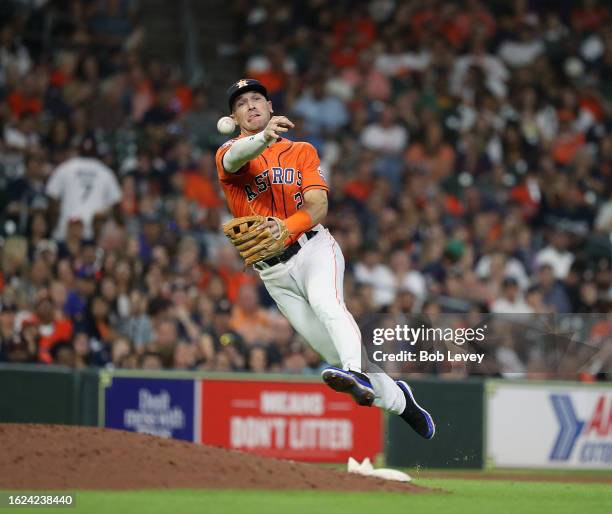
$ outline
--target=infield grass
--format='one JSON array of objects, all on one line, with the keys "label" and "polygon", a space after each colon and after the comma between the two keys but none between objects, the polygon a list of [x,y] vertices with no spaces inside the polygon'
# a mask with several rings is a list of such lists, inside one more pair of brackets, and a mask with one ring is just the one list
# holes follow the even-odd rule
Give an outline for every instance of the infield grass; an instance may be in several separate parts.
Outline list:
[{"label": "infield grass", "polygon": [[443,490],[435,493],[414,494],[382,493],[358,493],[262,491],[239,490],[221,491],[185,490],[112,492],[90,491],[77,491],[76,507],[59,509],[53,508],[38,509],[12,508],[17,512],[37,514],[44,512],[95,514],[234,514],[241,512],[252,514],[329,514],[334,511],[386,514],[428,513],[475,514],[492,512],[496,514],[565,514],[584,513],[595,514],[612,512],[612,488],[609,484],[589,483],[516,482],[501,480],[421,479],[415,482],[427,487]]}]

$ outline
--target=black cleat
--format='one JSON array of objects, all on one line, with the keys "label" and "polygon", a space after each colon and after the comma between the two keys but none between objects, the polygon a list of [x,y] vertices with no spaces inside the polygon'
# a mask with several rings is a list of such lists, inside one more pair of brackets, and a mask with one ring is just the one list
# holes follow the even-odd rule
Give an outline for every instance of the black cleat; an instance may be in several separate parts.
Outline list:
[{"label": "black cleat", "polygon": [[371,383],[368,377],[363,373],[352,371],[345,371],[336,367],[331,367],[324,370],[321,375],[325,383],[330,387],[336,391],[349,394],[352,396],[356,403],[362,406],[371,406],[375,398],[375,394]]},{"label": "black cleat", "polygon": [[430,439],[434,437],[435,433],[435,425],[432,416],[416,402],[410,387],[405,381],[396,381],[396,383],[403,393],[406,399],[406,407],[400,416],[403,419],[422,437],[426,439]]}]

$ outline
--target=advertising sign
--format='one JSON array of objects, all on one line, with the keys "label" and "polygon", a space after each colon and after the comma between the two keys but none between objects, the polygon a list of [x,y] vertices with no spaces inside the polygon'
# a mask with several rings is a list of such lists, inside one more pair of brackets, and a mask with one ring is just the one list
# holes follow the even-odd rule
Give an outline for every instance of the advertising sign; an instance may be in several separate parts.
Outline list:
[{"label": "advertising sign", "polygon": [[382,450],[382,419],[380,409],[359,407],[349,396],[336,393],[323,384],[313,383],[207,380],[202,381],[201,402],[201,443],[242,450],[273,457],[307,461],[346,462],[349,456],[361,459],[374,456]]},{"label": "advertising sign", "polygon": [[612,388],[594,386],[542,384],[508,384],[492,382],[487,397],[487,455],[489,464],[510,467],[593,468],[612,469]]},{"label": "advertising sign", "polygon": [[186,379],[167,379],[124,377],[113,377],[104,392],[104,427],[114,428],[166,437],[193,441],[196,430],[193,423],[196,419],[194,412],[195,396],[194,391],[197,381]]}]

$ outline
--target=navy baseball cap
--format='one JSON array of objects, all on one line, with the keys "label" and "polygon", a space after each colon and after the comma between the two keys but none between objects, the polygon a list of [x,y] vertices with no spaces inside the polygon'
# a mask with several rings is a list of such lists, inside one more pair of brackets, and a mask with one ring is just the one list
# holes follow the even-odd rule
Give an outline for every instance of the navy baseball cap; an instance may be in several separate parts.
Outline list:
[{"label": "navy baseball cap", "polygon": [[229,87],[226,94],[227,94],[228,106],[231,113],[233,110],[233,103],[238,96],[249,91],[256,91],[262,94],[267,99],[269,99],[267,90],[262,83],[255,79],[250,79],[240,79]]}]

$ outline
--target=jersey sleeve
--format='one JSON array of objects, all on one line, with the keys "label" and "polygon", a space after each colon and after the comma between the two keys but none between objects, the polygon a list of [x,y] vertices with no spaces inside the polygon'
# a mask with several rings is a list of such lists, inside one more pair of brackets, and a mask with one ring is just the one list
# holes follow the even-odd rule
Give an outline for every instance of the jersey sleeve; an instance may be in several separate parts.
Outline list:
[{"label": "jersey sleeve", "polygon": [[316,149],[310,144],[306,143],[302,152],[301,170],[302,176],[302,194],[311,189],[322,189],[329,192],[329,189],[320,166],[320,161]]},{"label": "jersey sleeve", "polygon": [[64,164],[57,167],[49,179],[46,185],[45,191],[47,195],[55,200],[60,200],[64,192],[65,186],[65,180],[64,180],[66,165]]},{"label": "jersey sleeve", "polygon": [[216,165],[219,178],[221,182],[230,182],[234,177],[243,173],[249,168],[250,161],[245,164],[242,168],[233,173],[230,173],[225,170],[223,164],[223,157],[229,150],[233,144],[238,139],[231,139],[225,143],[217,150],[215,158]]},{"label": "jersey sleeve", "polygon": [[106,204],[110,207],[121,201],[122,197],[122,191],[120,186],[113,172],[107,167],[107,185],[105,193],[105,200]]}]

